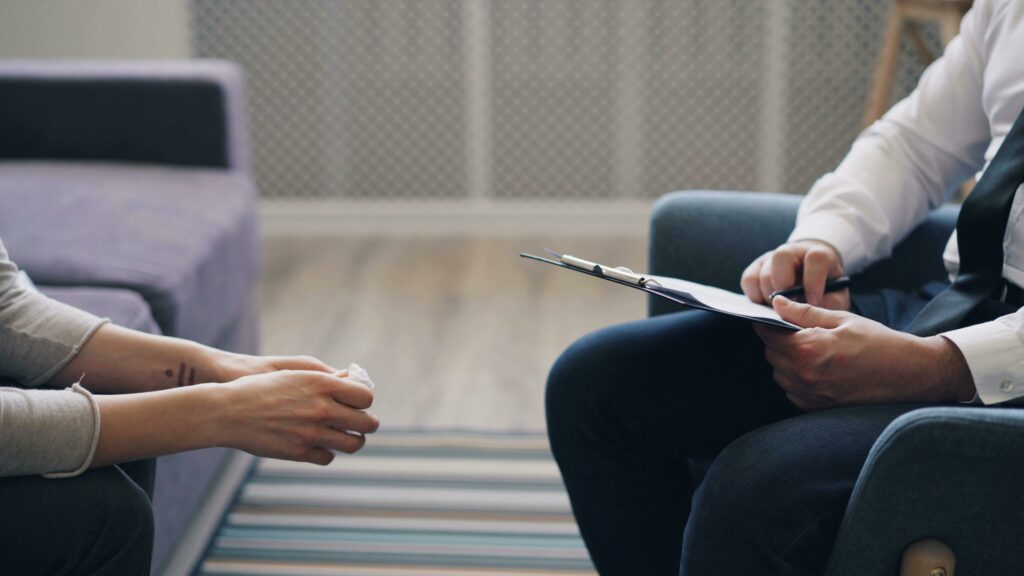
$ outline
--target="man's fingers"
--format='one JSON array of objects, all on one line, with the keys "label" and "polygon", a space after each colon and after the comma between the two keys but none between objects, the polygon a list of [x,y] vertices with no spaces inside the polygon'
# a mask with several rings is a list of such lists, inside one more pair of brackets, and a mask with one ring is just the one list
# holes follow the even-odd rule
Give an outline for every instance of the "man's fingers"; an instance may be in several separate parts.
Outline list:
[{"label": "man's fingers", "polygon": [[806,399],[798,395],[787,392],[786,395],[787,399],[795,406],[805,412],[809,412],[813,409],[813,405]]},{"label": "man's fingers", "polygon": [[783,320],[804,328],[816,327],[829,328],[834,328],[840,325],[842,320],[846,317],[845,313],[812,306],[808,304],[795,302],[783,296],[778,296],[772,300],[773,308]]},{"label": "man's fingers", "polygon": [[792,360],[781,351],[777,349],[769,347],[766,347],[765,352],[765,358],[776,371],[786,374],[790,374],[794,372],[794,364]]},{"label": "man's fingers", "polygon": [[820,305],[825,292],[825,285],[832,267],[832,259],[828,251],[823,248],[816,247],[809,250],[804,257],[802,282],[806,301],[810,304],[816,306]]},{"label": "man's fingers", "polygon": [[849,292],[847,288],[842,290],[825,293],[819,306],[825,308],[833,310],[845,310],[849,309],[850,303],[849,298]]},{"label": "man's fingers", "polygon": [[797,282],[797,278],[796,274],[800,264],[798,258],[788,250],[780,249],[773,253],[770,263],[770,269],[772,287],[772,291],[776,291],[793,287]]},{"label": "man's fingers", "polygon": [[759,275],[759,287],[762,297],[762,302],[769,303],[771,298],[771,294],[775,291],[772,281],[770,259],[762,265]]},{"label": "man's fingers", "polygon": [[775,369],[773,373],[773,378],[778,385],[788,394],[798,394],[802,389],[783,371]]},{"label": "man's fingers", "polygon": [[793,332],[791,330],[772,326],[758,322],[752,323],[753,329],[756,334],[764,343],[768,347],[779,349],[785,347],[786,338],[792,336]]},{"label": "man's fingers", "polygon": [[741,288],[745,295],[752,301],[758,303],[764,303],[765,301],[762,295],[760,287],[760,274],[764,259],[760,257],[751,263],[743,273],[741,277]]}]

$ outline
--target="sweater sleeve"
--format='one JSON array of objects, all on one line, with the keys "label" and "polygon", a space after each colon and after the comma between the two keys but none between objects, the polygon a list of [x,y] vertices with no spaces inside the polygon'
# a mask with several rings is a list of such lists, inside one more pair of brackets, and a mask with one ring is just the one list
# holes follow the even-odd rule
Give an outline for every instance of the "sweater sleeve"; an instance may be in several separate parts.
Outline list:
[{"label": "sweater sleeve", "polygon": [[[88,391],[77,384],[66,390],[28,390],[17,388],[0,388],[0,477],[43,473],[49,477],[75,476],[89,467],[99,438],[100,422],[98,406]],[[106,320],[51,299],[22,285],[18,278],[18,270],[0,241],[0,376],[14,378],[26,387],[37,387],[46,383],[76,355],[87,340]]]},{"label": "sweater sleeve", "polygon": [[23,287],[18,280],[18,268],[8,257],[6,250],[0,241],[0,375],[13,378],[26,387],[37,387],[47,382],[74,357],[89,338],[107,320],[98,318],[84,311],[50,299],[40,293]]},{"label": "sweater sleeve", "polygon": [[90,466],[99,438],[100,422],[98,406],[88,391],[76,384],[71,388],[64,390],[28,390],[17,388],[0,388],[0,477],[43,474],[52,479],[78,475]]}]

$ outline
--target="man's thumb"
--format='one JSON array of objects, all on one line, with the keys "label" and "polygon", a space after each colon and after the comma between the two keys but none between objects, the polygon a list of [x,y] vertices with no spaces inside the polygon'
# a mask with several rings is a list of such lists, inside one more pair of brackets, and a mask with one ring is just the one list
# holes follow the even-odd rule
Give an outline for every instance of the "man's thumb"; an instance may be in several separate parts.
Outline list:
[{"label": "man's thumb", "polygon": [[808,304],[795,302],[783,296],[777,296],[771,300],[773,308],[783,320],[804,328],[814,327],[835,328],[841,323],[842,313],[827,309],[813,306]]}]

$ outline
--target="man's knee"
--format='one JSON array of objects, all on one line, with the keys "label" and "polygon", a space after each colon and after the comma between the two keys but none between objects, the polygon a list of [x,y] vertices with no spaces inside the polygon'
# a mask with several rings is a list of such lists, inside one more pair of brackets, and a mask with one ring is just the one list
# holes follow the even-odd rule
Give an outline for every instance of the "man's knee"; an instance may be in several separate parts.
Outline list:
[{"label": "man's knee", "polygon": [[838,528],[854,478],[847,479],[827,473],[829,454],[815,448],[813,438],[792,438],[780,432],[787,427],[783,424],[755,430],[732,443],[716,458],[696,494],[685,540],[685,555],[693,556],[690,560],[699,561],[703,550],[720,550],[731,549],[763,566],[817,566],[826,560],[832,536]]},{"label": "man's knee", "polygon": [[611,368],[615,361],[615,346],[610,342],[612,338],[606,329],[582,337],[567,348],[552,366],[547,382],[545,402],[550,434],[556,439],[563,430],[578,430],[583,421],[590,420],[605,410],[601,407],[610,401],[613,393],[611,382],[615,377]]},{"label": "man's knee", "polygon": [[758,430],[739,438],[723,450],[712,463],[700,487],[695,500],[701,511],[716,515],[722,520],[715,524],[728,530],[751,529],[776,507],[785,507],[794,490],[798,489],[794,484],[797,479],[788,476],[785,465],[773,458],[776,447],[771,445]]}]

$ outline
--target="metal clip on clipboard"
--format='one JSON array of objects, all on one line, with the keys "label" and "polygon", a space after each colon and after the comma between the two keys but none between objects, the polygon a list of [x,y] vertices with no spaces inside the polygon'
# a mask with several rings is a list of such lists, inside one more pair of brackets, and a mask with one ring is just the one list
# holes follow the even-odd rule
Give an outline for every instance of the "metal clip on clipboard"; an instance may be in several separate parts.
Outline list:
[{"label": "metal clip on clipboard", "polygon": [[568,266],[592,272],[601,276],[605,276],[642,287],[662,287],[657,281],[634,273],[631,269],[624,267],[610,267],[592,262],[566,254],[560,254],[545,248],[546,252],[555,257],[562,263]]}]

